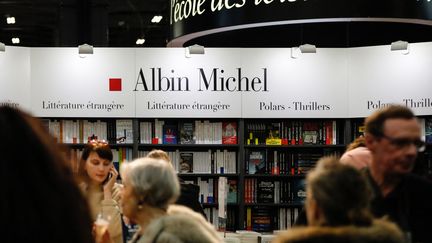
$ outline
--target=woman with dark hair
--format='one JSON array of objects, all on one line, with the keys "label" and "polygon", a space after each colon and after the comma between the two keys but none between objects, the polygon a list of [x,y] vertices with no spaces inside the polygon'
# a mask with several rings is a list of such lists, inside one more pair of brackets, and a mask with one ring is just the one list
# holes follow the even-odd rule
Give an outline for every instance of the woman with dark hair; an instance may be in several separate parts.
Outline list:
[{"label": "woman with dark hair", "polygon": [[78,174],[80,182],[80,185],[89,203],[92,219],[96,220],[99,214],[104,216],[102,217],[109,219],[109,225],[108,229],[109,235],[114,243],[122,243],[123,241],[121,214],[119,205],[121,185],[116,183],[118,173],[113,164],[113,154],[108,144],[104,141],[92,140],[84,148],[79,165]]},{"label": "woman with dark hair", "polygon": [[18,110],[3,106],[0,110],[0,149],[1,153],[0,162],[0,177],[2,181],[2,196],[0,200],[0,214],[3,222],[2,227],[2,242],[42,242],[87,243],[94,242],[91,231],[92,227],[92,222],[87,204],[74,179],[72,172],[65,159],[60,152],[61,149],[38,120]]}]

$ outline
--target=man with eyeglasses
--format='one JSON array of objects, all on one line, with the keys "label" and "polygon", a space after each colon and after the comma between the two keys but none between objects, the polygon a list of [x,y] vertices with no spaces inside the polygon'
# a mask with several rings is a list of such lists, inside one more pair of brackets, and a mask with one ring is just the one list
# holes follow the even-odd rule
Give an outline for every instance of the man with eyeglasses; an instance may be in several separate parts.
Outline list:
[{"label": "man with eyeglasses", "polygon": [[365,135],[366,145],[372,154],[372,161],[367,173],[368,178],[373,192],[371,206],[372,212],[375,216],[379,217],[387,215],[393,221],[406,233],[408,242],[432,242],[432,183],[422,178],[411,173],[413,169],[418,153],[424,151],[425,145],[421,138],[421,134],[420,127],[416,118],[411,110],[403,106],[393,105],[377,111],[367,118],[365,122]]}]

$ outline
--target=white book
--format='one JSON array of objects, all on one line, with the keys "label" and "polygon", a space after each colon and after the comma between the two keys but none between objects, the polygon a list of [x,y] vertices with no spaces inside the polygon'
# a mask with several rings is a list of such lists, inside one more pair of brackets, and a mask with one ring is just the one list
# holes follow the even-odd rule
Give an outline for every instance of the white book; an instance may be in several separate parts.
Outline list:
[{"label": "white book", "polygon": [[133,121],[130,119],[120,119],[116,120],[116,140],[117,144],[129,143],[133,143]]},{"label": "white book", "polygon": [[421,130],[421,140],[424,141],[426,140],[426,123],[425,118],[418,118],[418,120]]},{"label": "white book", "polygon": [[332,144],[335,145],[337,144],[337,127],[336,122],[334,119],[332,123],[333,127],[333,131],[332,135],[333,133],[332,140]]}]

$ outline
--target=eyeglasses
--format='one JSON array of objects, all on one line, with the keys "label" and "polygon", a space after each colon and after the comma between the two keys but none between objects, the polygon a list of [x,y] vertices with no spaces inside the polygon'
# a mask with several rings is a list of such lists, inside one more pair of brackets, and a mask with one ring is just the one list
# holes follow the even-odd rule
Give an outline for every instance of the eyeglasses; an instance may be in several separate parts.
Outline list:
[{"label": "eyeglasses", "polygon": [[426,143],[423,141],[419,139],[414,140],[405,138],[392,138],[383,134],[381,137],[386,139],[393,145],[399,148],[405,148],[411,145],[412,144],[416,147],[418,152],[424,152],[426,148]]}]

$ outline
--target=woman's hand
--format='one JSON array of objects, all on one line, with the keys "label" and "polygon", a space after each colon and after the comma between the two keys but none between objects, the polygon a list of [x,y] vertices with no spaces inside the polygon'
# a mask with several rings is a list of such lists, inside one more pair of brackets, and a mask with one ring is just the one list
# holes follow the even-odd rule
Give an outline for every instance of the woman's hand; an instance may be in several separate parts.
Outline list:
[{"label": "woman's hand", "polygon": [[115,183],[119,174],[115,168],[113,164],[112,167],[110,169],[109,174],[111,174],[111,178],[104,184],[103,189],[104,195],[104,199],[112,199],[112,191]]},{"label": "woman's hand", "polygon": [[98,235],[95,224],[94,226],[93,224],[92,233],[95,239],[95,243],[114,243],[109,234],[108,230],[104,230],[106,231],[102,232],[102,235]]}]

